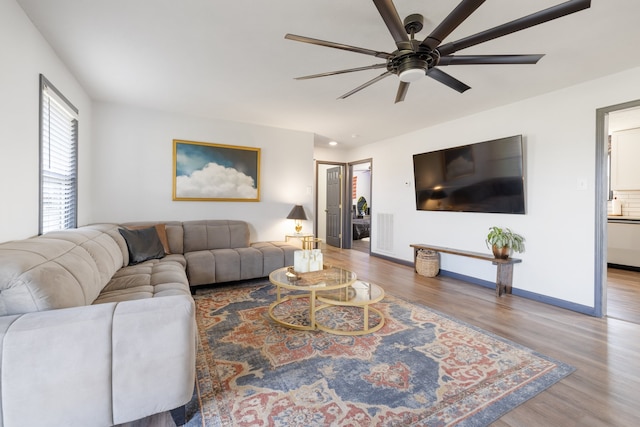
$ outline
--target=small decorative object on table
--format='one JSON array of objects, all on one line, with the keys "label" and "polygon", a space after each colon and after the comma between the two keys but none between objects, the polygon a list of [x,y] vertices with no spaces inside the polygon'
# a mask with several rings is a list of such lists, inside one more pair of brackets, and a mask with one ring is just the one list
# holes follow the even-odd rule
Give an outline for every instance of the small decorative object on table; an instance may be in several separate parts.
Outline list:
[{"label": "small decorative object on table", "polygon": [[438,252],[432,250],[422,249],[418,249],[416,257],[416,272],[421,275],[427,277],[435,277],[439,272],[439,256]]},{"label": "small decorative object on table", "polygon": [[299,280],[300,279],[300,275],[299,274],[295,272],[294,267],[288,267],[286,272],[285,275],[290,282],[294,282]]},{"label": "small decorative object on table", "polygon": [[299,250],[294,252],[294,268],[295,272],[300,273],[304,273],[309,272],[318,271],[323,269],[323,257],[322,253],[320,249],[313,249],[311,250]]}]

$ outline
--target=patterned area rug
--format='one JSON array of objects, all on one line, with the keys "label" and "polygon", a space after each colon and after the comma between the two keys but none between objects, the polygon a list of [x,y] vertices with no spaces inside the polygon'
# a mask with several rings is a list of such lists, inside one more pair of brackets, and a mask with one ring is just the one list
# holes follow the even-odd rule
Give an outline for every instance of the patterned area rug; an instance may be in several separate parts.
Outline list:
[{"label": "patterned area rug", "polygon": [[[195,297],[200,340],[197,358],[197,383],[195,397],[188,406],[189,426],[448,426],[485,426],[574,371],[572,367],[475,327],[418,305],[387,295],[376,307],[385,317],[385,325],[375,333],[354,337],[329,334],[317,331],[297,331],[279,326],[268,316],[268,307],[275,299],[275,287],[266,281],[200,291]],[[344,319],[347,328],[357,315],[344,315],[344,311],[335,318]],[[325,316],[331,317],[330,309],[322,310]]]}]

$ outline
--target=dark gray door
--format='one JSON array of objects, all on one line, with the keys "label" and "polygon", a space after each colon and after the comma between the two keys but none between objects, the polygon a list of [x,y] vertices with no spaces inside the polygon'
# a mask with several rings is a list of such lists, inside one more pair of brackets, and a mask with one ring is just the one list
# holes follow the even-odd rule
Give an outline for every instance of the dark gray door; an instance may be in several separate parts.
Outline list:
[{"label": "dark gray door", "polygon": [[342,167],[338,166],[327,170],[326,175],[326,184],[327,188],[326,195],[326,243],[332,246],[341,247],[341,175]]}]

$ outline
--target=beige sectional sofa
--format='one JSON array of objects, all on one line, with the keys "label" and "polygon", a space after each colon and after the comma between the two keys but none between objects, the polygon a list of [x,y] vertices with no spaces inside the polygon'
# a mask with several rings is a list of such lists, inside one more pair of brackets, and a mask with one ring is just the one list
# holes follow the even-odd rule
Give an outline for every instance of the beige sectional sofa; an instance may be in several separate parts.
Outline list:
[{"label": "beige sectional sofa", "polygon": [[[293,264],[293,252],[298,248],[282,242],[249,243],[249,225],[241,221],[206,220],[162,223],[98,224],[0,244],[0,426],[108,426],[132,421],[156,413],[172,410],[179,424],[186,403],[191,399],[194,385],[196,328],[194,304],[189,287],[266,276],[274,269]],[[157,225],[150,235],[149,225]]]}]

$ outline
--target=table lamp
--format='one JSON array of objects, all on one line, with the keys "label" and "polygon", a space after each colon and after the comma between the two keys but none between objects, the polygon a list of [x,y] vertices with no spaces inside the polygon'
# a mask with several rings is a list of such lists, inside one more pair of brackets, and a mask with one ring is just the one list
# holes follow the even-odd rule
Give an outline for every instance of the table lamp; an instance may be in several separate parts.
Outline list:
[{"label": "table lamp", "polygon": [[302,205],[295,205],[290,212],[287,217],[287,219],[291,219],[295,220],[295,230],[296,234],[300,234],[302,230],[302,220],[307,220],[305,212]]}]

